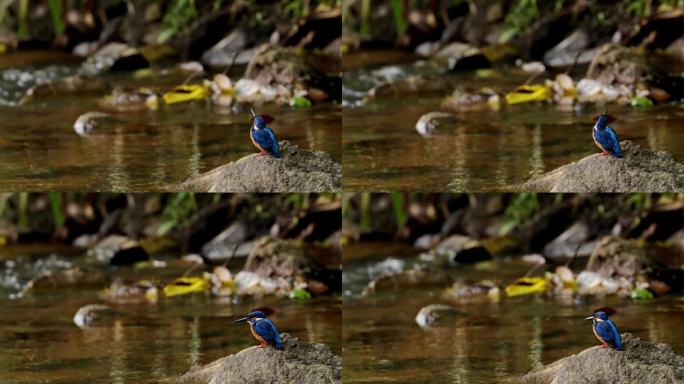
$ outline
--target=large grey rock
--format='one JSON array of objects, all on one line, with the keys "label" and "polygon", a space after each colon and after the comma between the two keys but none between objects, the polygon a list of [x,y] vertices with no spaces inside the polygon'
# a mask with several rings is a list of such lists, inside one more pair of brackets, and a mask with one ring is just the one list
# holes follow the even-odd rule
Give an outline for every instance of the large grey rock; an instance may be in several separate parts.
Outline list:
[{"label": "large grey rock", "polygon": [[236,29],[221,40],[208,50],[203,53],[201,57],[202,63],[214,68],[230,66],[232,64],[244,65],[249,63],[253,54],[253,50],[246,50],[245,48],[249,42],[248,36],[243,29]]},{"label": "large grey rock", "polygon": [[577,222],[571,226],[553,240],[545,245],[543,249],[544,256],[551,258],[582,257],[590,256],[596,246],[596,241],[590,241],[591,235],[589,225],[583,222]]},{"label": "large grey rock", "polygon": [[566,357],[540,368],[536,369],[520,378],[517,382],[523,384],[598,384],[607,383],[616,384],[639,383],[662,384],[672,384],[684,382],[684,357],[675,353],[669,344],[643,341],[626,332],[622,337],[625,350],[621,351],[610,349],[603,349],[598,346],[589,348],[577,354]]},{"label": "large grey rock", "polygon": [[680,163],[668,152],[644,149],[630,141],[622,141],[623,158],[619,159],[614,157],[597,154],[590,155],[578,161],[560,167],[554,170],[532,178],[521,185],[520,190],[544,192],[615,192],[619,193],[632,192],[665,192],[684,191],[684,164]]},{"label": "large grey rock", "polygon": [[341,383],[342,375],[342,360],[326,344],[301,342],[296,338],[285,333],[281,335],[284,345],[284,350],[279,350],[269,347],[261,349],[255,346],[243,350],[237,353],[220,359],[201,367],[194,368],[180,377],[170,380],[176,384],[258,384],[262,383],[283,384],[297,383],[326,384]]},{"label": "large grey rock", "polygon": [[149,67],[149,62],[137,49],[122,43],[113,42],[104,46],[86,59],[79,69],[79,75],[88,76],[94,76],[108,72],[127,71],[131,71]]},{"label": "large grey rock", "polygon": [[334,192],[341,190],[342,168],[327,152],[302,149],[286,141],[281,141],[280,145],[282,158],[278,159],[269,156],[249,155],[238,160],[218,167],[203,174],[190,178],[179,185],[176,190],[183,191],[210,192],[274,192],[278,193],[287,192]]}]

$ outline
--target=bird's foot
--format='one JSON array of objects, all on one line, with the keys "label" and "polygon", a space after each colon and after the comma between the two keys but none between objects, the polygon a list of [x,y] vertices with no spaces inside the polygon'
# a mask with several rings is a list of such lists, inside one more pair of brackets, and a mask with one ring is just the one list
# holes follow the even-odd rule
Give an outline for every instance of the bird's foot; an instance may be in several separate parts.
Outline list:
[{"label": "bird's foot", "polygon": [[607,154],[605,151],[601,152],[600,156],[601,155],[602,156],[606,156]]},{"label": "bird's foot", "polygon": [[260,348],[264,348],[268,345],[267,344],[263,342],[257,347]]},{"label": "bird's foot", "polygon": [[602,349],[606,348],[606,344],[604,342],[601,346]]}]

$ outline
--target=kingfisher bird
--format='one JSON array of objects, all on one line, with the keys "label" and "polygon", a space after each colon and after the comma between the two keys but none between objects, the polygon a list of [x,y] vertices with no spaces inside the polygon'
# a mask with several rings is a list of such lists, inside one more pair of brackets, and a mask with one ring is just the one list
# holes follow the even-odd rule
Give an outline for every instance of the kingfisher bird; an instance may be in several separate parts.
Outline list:
[{"label": "kingfisher bird", "polygon": [[279,144],[274,133],[267,125],[263,117],[255,114],[253,110],[251,110],[253,117],[253,124],[250,131],[250,136],[253,143],[260,151],[260,155],[267,153],[271,154],[274,158],[280,158]]},{"label": "kingfisher bird", "polygon": [[254,337],[261,343],[258,347],[263,348],[270,344],[275,348],[280,350],[284,349],[278,329],[272,321],[268,319],[264,313],[260,311],[252,311],[245,317],[235,320],[235,323],[247,322]]},{"label": "kingfisher bird", "polygon": [[596,338],[602,343],[601,347],[604,348],[609,345],[619,351],[623,350],[622,342],[620,334],[615,324],[610,320],[608,318],[605,312],[599,311],[590,316],[584,320],[593,320],[593,331]]},{"label": "kingfisher bird", "polygon": [[607,115],[607,107],[603,114],[597,117],[597,119],[593,129],[593,139],[598,148],[601,149],[603,155],[609,154],[618,158],[622,158],[622,153],[620,143],[614,130],[607,125],[616,119],[614,117]]}]

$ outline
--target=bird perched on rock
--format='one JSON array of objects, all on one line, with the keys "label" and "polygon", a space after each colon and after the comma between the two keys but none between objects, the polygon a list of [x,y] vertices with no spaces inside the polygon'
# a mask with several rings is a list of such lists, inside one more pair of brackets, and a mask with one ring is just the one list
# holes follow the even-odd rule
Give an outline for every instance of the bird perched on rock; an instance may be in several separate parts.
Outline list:
[{"label": "bird perched on rock", "polygon": [[247,322],[253,335],[261,343],[258,348],[264,348],[270,344],[275,348],[280,350],[284,349],[278,329],[272,321],[266,318],[266,315],[260,311],[252,311],[245,317],[235,320],[235,323]]},{"label": "bird perched on rock", "polygon": [[593,138],[595,143],[602,152],[602,155],[609,154],[620,159],[622,157],[622,153],[620,143],[614,130],[607,125],[615,120],[614,117],[607,115],[607,108],[603,114],[597,117],[596,122],[593,128]]},{"label": "bird perched on rock", "polygon": [[619,351],[623,350],[622,342],[620,334],[615,324],[610,320],[608,318],[605,312],[600,311],[595,313],[591,316],[586,318],[586,320],[593,320],[593,331],[596,338],[602,343],[601,347],[604,348],[609,345]]},{"label": "bird perched on rock", "polygon": [[276,158],[280,158],[279,144],[274,133],[267,125],[263,117],[255,114],[252,109],[253,120],[253,124],[250,131],[250,136],[254,145],[260,150],[260,155],[264,155],[266,152]]}]

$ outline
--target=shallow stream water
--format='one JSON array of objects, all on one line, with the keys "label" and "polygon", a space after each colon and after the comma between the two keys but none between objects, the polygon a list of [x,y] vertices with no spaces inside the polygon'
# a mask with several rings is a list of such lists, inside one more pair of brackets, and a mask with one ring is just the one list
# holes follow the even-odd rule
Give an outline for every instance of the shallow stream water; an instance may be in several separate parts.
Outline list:
[{"label": "shallow stream water", "polygon": [[[345,261],[343,327],[344,383],[515,383],[516,379],[539,363],[546,364],[598,344],[591,331],[591,323],[584,320],[595,308],[609,306],[619,311],[612,318],[622,332],[629,332],[645,340],[668,343],[680,354],[684,353],[684,334],[680,331],[684,318],[684,298],[670,295],[654,300],[641,302],[613,297],[603,299],[565,300],[531,296],[503,299],[498,303],[491,302],[458,305],[462,315],[433,329],[423,329],[415,324],[415,316],[423,306],[442,302],[440,296],[444,288],[422,288],[387,291],[364,297],[360,293],[367,282],[378,273],[378,265],[397,264],[396,259],[410,266],[418,252],[410,248],[398,249],[395,245],[389,253],[387,244],[371,244],[345,247]],[[530,270],[530,265],[515,261],[503,261],[485,265],[454,268],[448,271],[455,278],[465,278],[477,281],[487,277],[510,283]],[[364,254],[361,260],[354,254]],[[396,261],[387,264],[388,258]]]},{"label": "shallow stream water", "polygon": [[[212,299],[199,294],[163,299],[156,303],[110,305],[122,315],[115,318],[111,325],[79,329],[71,320],[80,306],[101,302],[96,289],[69,289],[29,293],[15,299],[9,299],[31,274],[39,270],[55,270],[82,264],[78,256],[53,255],[39,258],[15,255],[0,258],[0,343],[0,380],[3,384],[72,383],[154,383],[183,373],[194,365],[204,364],[257,344],[245,324],[233,324],[233,320],[258,307],[267,306],[277,311],[271,316],[282,332],[287,332],[304,341],[327,343],[337,354],[341,353],[340,333],[341,313],[341,301],[339,297],[326,297],[305,301],[265,297],[261,299],[245,298],[237,301]],[[167,282],[187,271],[188,265],[170,264],[167,268],[151,271],[138,271],[128,268],[109,270],[110,275],[129,279],[152,278]],[[8,259],[14,261],[10,269],[7,265]],[[15,280],[9,281],[7,276],[15,276]],[[18,285],[10,284],[16,280]]]},{"label": "shallow stream water", "polygon": [[[389,78],[401,78],[400,74],[437,74],[439,81],[449,83],[448,90],[458,87],[480,88],[489,86],[503,94],[528,81],[532,76],[510,68],[480,73],[440,74],[430,65],[405,64],[376,67],[363,66],[365,62],[373,62],[373,54],[345,64],[354,68],[344,73],[343,143],[344,187],[351,191],[384,191],[399,190],[422,191],[515,191],[518,185],[534,174],[548,171],[598,152],[591,137],[594,116],[603,112],[603,105],[582,105],[570,107],[532,103],[504,107],[499,111],[487,109],[479,111],[455,112],[457,122],[428,137],[421,136],[414,128],[422,114],[439,110],[444,96],[433,93],[383,97],[363,101],[363,97],[370,88]],[[613,126],[621,140],[631,140],[642,147],[671,152],[678,161],[684,161],[684,141],[680,139],[684,128],[684,109],[676,105],[665,105],[643,109],[609,104],[609,113],[619,118]],[[577,81],[584,72],[578,69],[572,77]],[[545,75],[531,82],[542,82]]]},{"label": "shallow stream water", "polygon": [[[239,113],[219,110],[205,101],[160,106],[156,111],[149,110],[115,114],[121,122],[105,125],[88,137],[80,137],[74,132],[73,124],[79,115],[91,111],[99,111],[98,100],[108,92],[92,92],[42,97],[21,105],[15,105],[21,94],[37,81],[59,78],[75,73],[78,64],[50,53],[0,55],[0,97],[5,105],[0,107],[2,118],[0,125],[0,190],[76,190],[99,191],[166,191],[189,177],[256,152],[249,138],[250,118],[249,105]],[[328,103],[309,108],[280,107],[272,104],[258,107],[257,112],[277,118],[271,125],[280,140],[288,140],[303,148],[327,151],[339,162],[341,155],[341,108],[337,105]],[[189,74],[154,69],[142,77],[131,74],[104,75],[97,78],[109,86],[135,88],[146,86],[165,91],[185,81]],[[17,83],[24,76],[26,81]]]}]

